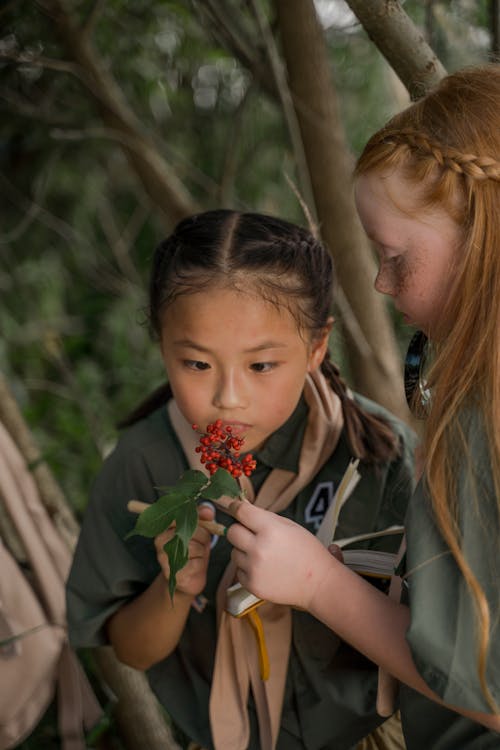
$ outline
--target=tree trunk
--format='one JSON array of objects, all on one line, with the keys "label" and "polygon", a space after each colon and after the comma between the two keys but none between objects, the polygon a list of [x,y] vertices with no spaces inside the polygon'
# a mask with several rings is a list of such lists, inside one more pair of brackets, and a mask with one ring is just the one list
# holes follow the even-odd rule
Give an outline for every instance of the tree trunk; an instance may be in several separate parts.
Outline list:
[{"label": "tree trunk", "polygon": [[144,673],[133,669],[117,661],[110,646],[96,649],[95,654],[99,670],[105,682],[111,689],[118,701],[113,714],[120,729],[120,737],[126,750],[180,750],[166,721],[166,716],[151,690]]},{"label": "tree trunk", "polygon": [[123,150],[133,171],[137,176],[153,205],[158,207],[168,229],[175,223],[188,215],[196,213],[199,209],[184,186],[162,157],[152,139],[145,133],[135,115],[128,105],[119,86],[94,48],[85,29],[78,26],[68,10],[65,0],[40,0],[40,3],[52,18],[61,39],[69,55],[80,67],[80,77],[95,101],[105,125],[109,130],[109,134]]},{"label": "tree trunk", "polygon": [[348,4],[359,20],[370,38],[387,60],[408,90],[412,100],[418,99],[438,83],[447,72],[425,40],[422,34],[405,12],[398,0],[347,0]]},{"label": "tree trunk", "polygon": [[[104,679],[118,699],[114,714],[121,739],[127,750],[180,750],[165,720],[163,712],[151,690],[144,674],[123,665],[116,659],[111,648],[101,648],[94,651],[99,669]],[[58,485],[48,467],[44,464],[35,441],[4,378],[0,375],[0,419],[18,447],[28,466],[32,467],[32,473],[42,501],[59,532],[71,550],[75,547],[78,534],[78,525]],[[2,533],[9,533],[10,526],[0,517]],[[13,549],[18,547],[18,540],[14,538]]]},{"label": "tree trunk", "polygon": [[490,0],[490,17],[491,39],[490,60],[495,63],[500,62],[500,0]]},{"label": "tree trunk", "polygon": [[402,383],[402,370],[392,324],[383,298],[375,293],[373,286],[376,269],[371,249],[357,216],[351,190],[353,165],[340,119],[323,32],[320,26],[312,0],[275,0],[290,87],[302,135],[322,237],[332,252],[342,292],[339,308],[344,318],[348,356],[354,385],[357,389],[405,419],[409,418]]}]

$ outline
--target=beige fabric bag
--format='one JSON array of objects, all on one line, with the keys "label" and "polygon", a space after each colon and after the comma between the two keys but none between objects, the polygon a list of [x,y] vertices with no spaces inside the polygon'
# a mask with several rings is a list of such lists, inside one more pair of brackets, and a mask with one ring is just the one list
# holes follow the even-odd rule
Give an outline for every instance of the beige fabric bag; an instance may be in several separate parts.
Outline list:
[{"label": "beige fabric bag", "polygon": [[84,750],[83,726],[89,729],[98,721],[102,713],[79,662],[67,642],[66,630],[64,585],[71,561],[71,554],[60,537],[44,508],[32,477],[10,435],[0,422],[0,502],[4,506],[22,544],[33,576],[30,582],[0,539],[0,645],[0,705],[0,750],[14,747],[32,732],[53,698],[58,685],[58,721],[62,750]]}]

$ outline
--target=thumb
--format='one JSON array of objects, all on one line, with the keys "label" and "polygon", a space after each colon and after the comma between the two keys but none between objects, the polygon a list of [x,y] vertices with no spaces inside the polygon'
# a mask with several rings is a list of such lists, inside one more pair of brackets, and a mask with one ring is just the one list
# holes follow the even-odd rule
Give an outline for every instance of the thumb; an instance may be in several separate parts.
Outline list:
[{"label": "thumb", "polygon": [[225,511],[237,521],[251,530],[256,531],[260,524],[258,520],[267,518],[268,512],[261,508],[257,507],[245,499],[236,499],[231,502]]}]

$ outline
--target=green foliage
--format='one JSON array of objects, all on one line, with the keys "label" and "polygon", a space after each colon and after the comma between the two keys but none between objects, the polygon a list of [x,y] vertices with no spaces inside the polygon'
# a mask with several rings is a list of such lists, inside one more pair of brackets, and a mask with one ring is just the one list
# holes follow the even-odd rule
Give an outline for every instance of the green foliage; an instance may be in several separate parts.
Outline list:
[{"label": "green foliage", "polygon": [[[0,364],[41,444],[41,448],[78,514],[85,509],[90,481],[117,438],[116,423],[164,379],[162,362],[156,344],[150,341],[144,326],[148,267],[153,248],[169,228],[144,194],[115,137],[103,127],[95,102],[67,65],[70,53],[63,45],[51,18],[27,0],[9,4],[2,12],[0,83],[0,210],[3,232],[0,236],[0,283],[2,334],[0,345]],[[207,18],[205,4],[150,0],[137,4],[118,0],[100,5],[90,38],[104,66],[109,68],[131,110],[194,199],[204,208],[222,205],[274,213],[304,223],[302,212],[284,177],[285,171],[296,179],[294,161],[278,100],[268,91],[266,77],[255,77],[246,60],[225,44],[220,28]],[[344,12],[325,28],[346,131],[355,153],[371,131],[400,105],[400,91],[386,63],[358,24]],[[486,3],[461,2],[433,2],[433,29],[439,31],[444,62],[450,68],[486,57]],[[245,4],[235,0],[227,5],[227,23],[244,36],[255,59],[266,63],[265,51],[254,19]],[[81,0],[70,3],[77,25],[87,21],[92,3]],[[404,6],[419,25],[427,22],[420,3],[411,1]],[[333,337],[336,359],[342,359],[342,342]],[[47,64],[30,64],[28,57],[42,55]],[[335,7],[335,2],[318,2],[318,6]]]},{"label": "green foliage", "polygon": [[[52,16],[42,11],[41,4],[21,0],[3,5],[0,44],[0,366],[36,436],[44,459],[49,463],[79,518],[83,514],[92,480],[117,437],[116,423],[165,379],[159,348],[147,335],[146,290],[152,251],[171,226],[153,205],[127,161],[115,132],[104,127],[95,101],[70,64],[71,55],[58,34]],[[88,0],[68,0],[76,24],[82,26],[97,9],[89,37],[104,69],[113,75],[125,102],[191,197],[202,208],[222,206],[270,212],[305,224],[301,208],[283,176],[285,171],[297,181],[294,159],[279,103],[269,88],[271,76],[259,75],[250,67],[251,57],[266,69],[266,52],[249,5],[240,0],[212,3],[226,11],[224,19],[246,43],[250,58],[236,53],[222,27],[206,17],[207,3],[170,0],[92,2]],[[403,104],[401,86],[358,23],[334,0],[317,0],[317,5],[342,11],[325,29],[344,124],[352,152],[357,153],[368,134]],[[432,40],[448,70],[488,59],[488,0],[436,0],[432,3],[407,0],[405,10]],[[176,559],[183,552],[193,514],[187,517],[171,555]],[[335,328],[332,338],[335,359],[343,360],[342,345]],[[401,341],[408,335],[396,316],[393,323]],[[51,750],[59,745],[44,734],[40,745]],[[273,26],[272,2],[263,3]],[[432,6],[431,21],[424,10]]]},{"label": "green foliage", "polygon": [[197,526],[198,519],[197,502],[201,498],[217,501],[221,496],[238,497],[240,493],[240,486],[227,470],[219,468],[209,479],[202,471],[187,470],[172,488],[165,488],[166,492],[140,514],[133,529],[127,536],[139,535],[149,538],[156,537],[175,523],[174,536],[165,544],[164,549],[168,557],[170,570],[169,583],[169,592],[172,599],[175,591],[177,574],[188,562],[188,546]]}]

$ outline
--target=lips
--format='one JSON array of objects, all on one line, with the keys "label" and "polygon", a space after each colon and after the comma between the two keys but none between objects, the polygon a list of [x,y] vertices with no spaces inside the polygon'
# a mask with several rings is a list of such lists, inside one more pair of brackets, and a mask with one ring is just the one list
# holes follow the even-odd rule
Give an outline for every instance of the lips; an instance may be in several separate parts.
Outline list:
[{"label": "lips", "polygon": [[229,427],[232,433],[239,436],[247,432],[251,429],[251,425],[246,423],[236,422],[224,422],[223,428]]}]

